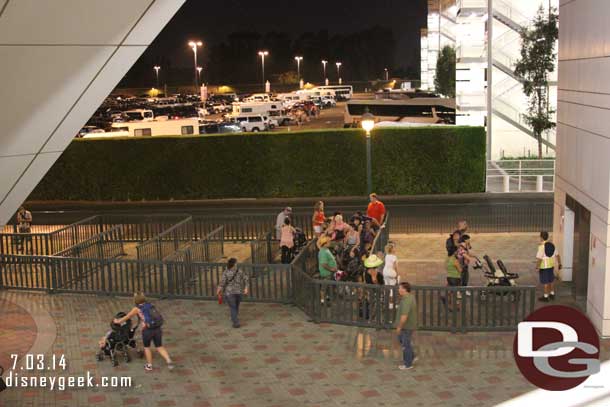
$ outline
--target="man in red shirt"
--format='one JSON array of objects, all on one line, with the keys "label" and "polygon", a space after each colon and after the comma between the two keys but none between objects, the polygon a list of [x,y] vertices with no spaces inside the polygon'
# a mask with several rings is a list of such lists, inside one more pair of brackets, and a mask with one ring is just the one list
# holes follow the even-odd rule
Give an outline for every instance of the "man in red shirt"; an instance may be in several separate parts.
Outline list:
[{"label": "man in red shirt", "polygon": [[374,223],[378,226],[382,225],[385,217],[386,210],[384,205],[378,198],[376,193],[372,193],[370,196],[370,202],[367,208],[367,216],[374,219]]}]

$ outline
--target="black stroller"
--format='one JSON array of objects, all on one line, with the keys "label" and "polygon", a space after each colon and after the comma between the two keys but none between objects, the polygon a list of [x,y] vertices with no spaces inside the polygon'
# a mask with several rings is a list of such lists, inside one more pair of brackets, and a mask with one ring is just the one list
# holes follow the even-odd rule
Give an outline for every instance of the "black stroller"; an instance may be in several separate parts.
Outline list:
[{"label": "black stroller", "polygon": [[298,255],[303,248],[307,245],[307,239],[306,235],[303,231],[303,230],[299,228],[295,228],[294,238],[293,239],[294,243],[293,252],[293,256],[294,256]]},{"label": "black stroller", "polygon": [[[517,286],[516,280],[520,277],[517,273],[510,273],[501,259],[497,261],[497,269],[489,256],[485,255],[484,258],[485,263],[480,262],[478,259],[474,267],[476,269],[480,269],[482,270],[487,281],[486,287],[513,287]],[[505,292],[498,292],[497,295],[509,295],[510,301],[515,302],[519,297],[519,293],[515,291],[507,291]],[[480,296],[482,300],[485,300],[487,296],[487,292],[482,289]]]},{"label": "black stroller", "polygon": [[[97,355],[97,360],[102,361],[106,356],[110,357],[113,367],[118,365],[117,355],[121,353],[126,363],[131,362],[131,357],[129,353],[129,348],[136,349],[136,340],[134,339],[135,333],[140,324],[140,320],[138,317],[138,322],[133,326],[132,321],[128,320],[121,325],[115,324],[112,320],[110,324],[111,330],[106,337],[106,341],[104,347],[100,349]],[[120,312],[115,315],[115,318],[121,318],[127,315],[123,312]],[[143,357],[143,351],[139,350],[138,352],[138,356]]]}]

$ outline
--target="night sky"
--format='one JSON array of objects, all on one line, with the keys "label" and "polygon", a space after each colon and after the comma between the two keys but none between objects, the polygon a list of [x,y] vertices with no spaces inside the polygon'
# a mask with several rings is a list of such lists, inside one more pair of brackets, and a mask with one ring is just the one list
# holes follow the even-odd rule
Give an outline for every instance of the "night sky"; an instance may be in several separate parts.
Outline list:
[{"label": "night sky", "polygon": [[396,44],[394,51],[394,69],[418,69],[420,48],[419,41],[419,31],[426,26],[427,0],[333,0],[324,2],[320,1],[236,0],[188,0],[157,37],[132,70],[136,72],[152,72],[150,66],[168,61],[176,69],[192,66],[192,53],[187,45],[188,39],[200,39],[205,45],[198,63],[206,68],[210,50],[215,46],[227,40],[228,35],[234,32],[256,32],[262,35],[271,31],[285,32],[294,40],[304,33],[328,30],[329,35],[349,34],[377,26],[392,30]]}]

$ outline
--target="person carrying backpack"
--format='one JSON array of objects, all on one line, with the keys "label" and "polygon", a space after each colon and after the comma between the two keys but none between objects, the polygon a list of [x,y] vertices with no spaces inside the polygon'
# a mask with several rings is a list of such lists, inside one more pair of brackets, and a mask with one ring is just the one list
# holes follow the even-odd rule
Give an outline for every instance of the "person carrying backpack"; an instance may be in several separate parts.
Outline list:
[{"label": "person carrying backpack", "polygon": [[543,296],[537,299],[543,302],[548,302],[555,299],[554,284],[555,276],[554,272],[556,260],[559,271],[562,268],[561,259],[554,244],[549,241],[549,233],[543,230],[540,234],[540,239],[541,243],[538,247],[536,258],[536,269],[539,273],[540,282],[543,287]]},{"label": "person carrying backpack", "polygon": [[152,371],[152,352],[150,348],[151,342],[154,343],[156,349],[166,362],[169,370],[171,370],[175,367],[167,351],[162,345],[162,326],[164,321],[162,316],[156,308],[146,298],[143,293],[136,293],[134,296],[135,307],[127,313],[127,315],[118,319],[114,319],[114,323],[118,324],[122,324],[129,319],[138,315],[142,322],[142,338],[146,360],[146,363],[144,367],[146,371]]}]

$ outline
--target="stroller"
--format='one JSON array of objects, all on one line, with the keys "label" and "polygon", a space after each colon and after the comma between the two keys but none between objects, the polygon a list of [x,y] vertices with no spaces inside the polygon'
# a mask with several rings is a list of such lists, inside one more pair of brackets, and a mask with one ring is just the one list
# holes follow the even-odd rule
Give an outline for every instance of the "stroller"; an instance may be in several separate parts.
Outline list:
[{"label": "stroller", "polygon": [[[105,356],[109,356],[114,367],[118,365],[117,355],[122,352],[125,363],[129,363],[131,361],[131,357],[129,353],[129,347],[136,349],[136,342],[134,338],[136,331],[140,323],[139,317],[135,326],[132,326],[132,321],[128,320],[121,325],[115,324],[112,320],[110,324],[111,330],[106,336],[105,346],[99,349],[97,356],[97,360],[100,361],[104,360]],[[123,312],[120,312],[115,315],[115,318],[121,318],[127,315]],[[138,355],[143,358],[143,351],[139,350]]]},{"label": "stroller", "polygon": [[294,256],[298,255],[303,248],[307,245],[307,238],[305,234],[302,229],[298,228],[295,228],[296,232],[294,234],[294,239],[293,256]]},{"label": "stroller", "polygon": [[[509,272],[502,260],[497,260],[497,269],[489,256],[485,255],[483,258],[486,263],[482,263],[478,258],[473,268],[482,270],[487,281],[486,287],[513,287],[517,286],[516,280],[520,277],[518,274]],[[519,292],[510,292],[498,292],[497,295],[509,295],[511,301],[513,302],[517,300],[519,296]],[[480,296],[482,300],[485,300],[487,296],[487,292],[482,289]]]}]

